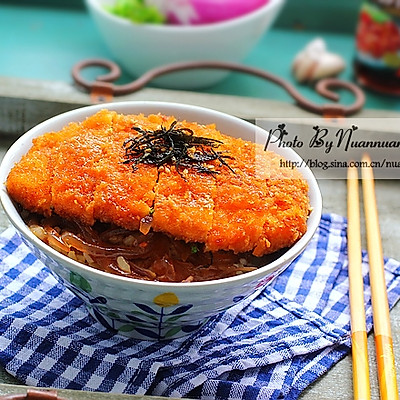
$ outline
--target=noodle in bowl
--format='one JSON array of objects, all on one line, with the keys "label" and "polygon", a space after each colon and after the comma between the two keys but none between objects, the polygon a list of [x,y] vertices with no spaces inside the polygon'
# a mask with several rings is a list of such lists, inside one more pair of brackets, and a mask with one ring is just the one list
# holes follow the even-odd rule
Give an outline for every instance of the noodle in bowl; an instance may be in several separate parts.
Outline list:
[{"label": "noodle in bowl", "polygon": [[[170,339],[186,335],[198,329],[210,318],[232,306],[266,285],[286,268],[293,259],[303,251],[316,231],[320,220],[322,205],[320,192],[316,181],[311,171],[305,166],[300,171],[308,183],[310,203],[312,210],[307,221],[307,231],[294,245],[278,255],[265,265],[245,273],[221,279],[196,282],[163,282],[130,278],[116,275],[96,269],[72,259],[50,247],[33,234],[23,219],[14,202],[10,197],[4,183],[0,194],[1,202],[8,217],[26,244],[37,258],[43,262],[55,275],[61,278],[65,285],[88,305],[89,312],[106,327],[129,337],[150,340]],[[234,137],[240,137],[249,141],[264,143],[267,133],[260,128],[236,118],[213,110],[187,105],[157,102],[122,102],[85,107],[56,116],[31,129],[12,146],[4,157],[1,168],[1,179],[5,182],[11,169],[32,146],[32,139],[47,132],[59,130],[72,121],[82,121],[91,115],[104,108],[125,114],[157,114],[172,115],[181,120],[195,121],[200,124],[215,124],[220,131]],[[291,148],[272,148],[275,152],[287,159],[300,161],[299,157]]]}]

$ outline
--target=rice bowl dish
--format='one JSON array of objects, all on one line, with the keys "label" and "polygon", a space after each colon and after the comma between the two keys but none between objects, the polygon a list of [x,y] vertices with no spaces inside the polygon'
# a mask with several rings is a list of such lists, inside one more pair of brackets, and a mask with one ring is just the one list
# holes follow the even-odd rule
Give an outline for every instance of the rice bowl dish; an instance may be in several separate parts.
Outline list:
[{"label": "rice bowl dish", "polygon": [[[80,298],[102,295],[107,301],[97,310],[116,329],[129,323],[129,335],[143,337],[137,332],[151,331],[154,322],[150,317],[139,329],[127,316],[137,304],[160,307],[159,295],[172,296],[177,304],[168,304],[186,311],[178,326],[188,324],[194,326],[252,293],[256,288],[264,285],[285,268],[291,260],[303,250],[317,228],[321,211],[320,192],[310,170],[292,171],[277,167],[280,159],[298,157],[291,149],[265,152],[261,143],[255,144],[254,137],[265,138],[266,133],[252,125],[221,113],[196,107],[175,104],[146,102],[130,103],[114,104],[88,107],[58,116],[34,128],[15,144],[3,161],[2,178],[5,183],[0,197],[7,214],[27,244]],[[140,148],[139,143],[150,143],[150,136],[165,137],[171,143],[172,132],[187,145],[184,157],[176,153],[168,159],[166,146],[154,141],[153,146],[164,151],[152,154],[152,148]],[[165,328],[157,337],[164,338],[184,334],[184,330]],[[90,284],[90,292],[77,286],[77,275]],[[80,234],[91,230],[104,236],[97,240]],[[132,261],[127,251],[134,244],[137,258],[144,262]],[[96,257],[110,269],[99,267]],[[113,253],[113,261],[103,251]],[[51,239],[44,242],[49,230]],[[106,235],[111,242],[105,243]]]}]

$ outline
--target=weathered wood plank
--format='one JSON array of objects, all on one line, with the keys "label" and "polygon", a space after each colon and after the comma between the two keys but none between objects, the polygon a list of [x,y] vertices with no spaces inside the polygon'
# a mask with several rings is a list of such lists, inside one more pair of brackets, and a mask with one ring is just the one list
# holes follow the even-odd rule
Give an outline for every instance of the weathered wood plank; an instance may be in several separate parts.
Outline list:
[{"label": "weathered wood plank", "polygon": [[[78,90],[72,85],[64,83],[36,81],[6,78],[0,78],[0,158],[17,136],[39,122],[61,112],[90,104],[89,95]],[[310,114],[293,105],[276,101],[199,93],[163,90],[148,88],[128,96],[123,96],[117,101],[132,100],[151,100],[180,102],[213,108],[246,119],[253,120],[258,117],[309,117]],[[376,182],[376,186],[384,254],[400,260],[400,225],[399,180],[382,180]],[[301,398],[305,400],[335,400],[339,398],[348,399],[352,397],[352,380],[351,359],[349,356],[340,362],[302,394]],[[344,181],[321,179],[320,184],[324,201],[324,212],[334,212],[346,216],[346,185]],[[392,327],[397,370],[400,371],[400,307],[398,303],[391,312]],[[376,376],[376,367],[373,338],[370,334],[369,341],[369,351],[371,371],[372,399],[379,399],[379,394]],[[19,393],[25,388],[15,385],[17,381],[0,368],[0,382],[12,385],[0,385],[0,394],[11,393]],[[100,400],[104,398],[122,400],[128,396],[112,396],[108,394],[74,392],[65,394],[66,399],[87,399]],[[372,110],[365,110],[357,116],[370,117],[399,117],[398,113]],[[2,232],[9,224],[4,213],[0,210],[0,228]],[[364,233],[362,247],[366,248]]]},{"label": "weathered wood plank", "polygon": [[[0,77],[0,134],[7,135],[19,135],[40,122],[60,113],[91,104],[91,100],[89,94],[80,90],[72,83],[4,77]],[[255,98],[223,95],[213,95],[188,91],[182,91],[151,88],[145,88],[137,92],[114,98],[114,101],[157,101],[176,102],[206,107],[231,114],[244,119],[252,120],[256,118],[279,117],[303,118],[314,115],[292,104],[280,101]],[[384,117],[399,117],[400,113],[389,111],[366,109],[359,113],[357,117],[375,118]]]},{"label": "weathered wood plank", "polygon": [[[165,400],[165,397],[153,396],[131,395],[114,395],[107,393],[89,392],[85,392],[73,390],[57,390],[57,395],[65,400]],[[26,394],[27,389],[30,389],[47,391],[47,389],[40,389],[29,387],[10,385],[4,384],[0,384],[0,396],[7,395],[11,395]]]}]

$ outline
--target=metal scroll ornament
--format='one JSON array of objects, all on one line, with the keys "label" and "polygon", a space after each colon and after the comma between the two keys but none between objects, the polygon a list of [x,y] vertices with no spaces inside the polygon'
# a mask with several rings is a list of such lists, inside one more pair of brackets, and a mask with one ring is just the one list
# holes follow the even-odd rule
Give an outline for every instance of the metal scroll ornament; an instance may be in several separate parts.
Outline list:
[{"label": "metal scroll ornament", "polygon": [[[118,85],[113,83],[121,77],[121,71],[118,65],[111,61],[103,59],[87,59],[77,63],[72,70],[72,77],[77,85],[87,90],[91,93],[94,102],[110,101],[114,96],[125,95],[140,90],[156,78],[174,72],[197,69],[217,69],[228,70],[255,76],[274,83],[282,87],[295,101],[298,106],[313,113],[325,116],[350,116],[361,110],[365,103],[365,96],[362,90],[353,83],[334,78],[321,79],[314,88],[319,94],[332,101],[339,101],[339,95],[332,89],[344,89],[350,91],[355,98],[352,104],[348,105],[329,103],[320,105],[312,102],[307,99],[290,83],[282,78],[261,69],[232,62],[212,61],[179,62],[153,68],[130,83]],[[89,81],[82,77],[82,70],[89,67],[103,67],[109,69],[107,73],[99,76],[93,81]]]}]

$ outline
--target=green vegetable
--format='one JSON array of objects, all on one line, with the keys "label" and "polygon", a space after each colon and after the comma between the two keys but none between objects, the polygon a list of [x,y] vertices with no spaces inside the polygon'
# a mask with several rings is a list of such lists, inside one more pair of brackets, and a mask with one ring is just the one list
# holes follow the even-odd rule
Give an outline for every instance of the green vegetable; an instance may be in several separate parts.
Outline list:
[{"label": "green vegetable", "polygon": [[145,4],[145,0],[117,0],[113,6],[107,8],[108,11],[113,14],[121,17],[126,18],[136,23],[150,23],[161,24],[166,22],[165,16],[159,11],[157,7],[153,6],[149,6]]},{"label": "green vegetable", "polygon": [[383,24],[384,23],[388,21],[390,21],[390,19],[389,15],[376,6],[372,4],[365,4],[362,6],[362,10],[370,15],[373,20],[377,23]]},{"label": "green vegetable", "polygon": [[191,247],[191,253],[194,254],[198,253],[200,251],[198,247],[196,246],[198,245],[193,244]]}]

